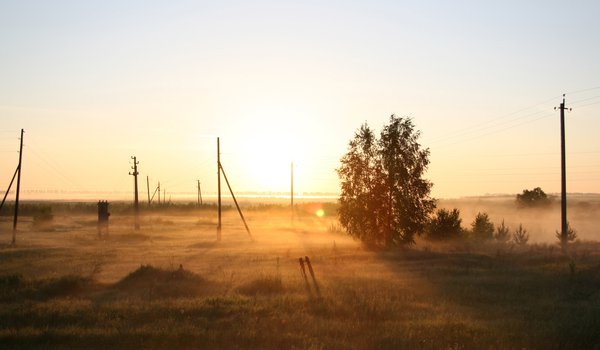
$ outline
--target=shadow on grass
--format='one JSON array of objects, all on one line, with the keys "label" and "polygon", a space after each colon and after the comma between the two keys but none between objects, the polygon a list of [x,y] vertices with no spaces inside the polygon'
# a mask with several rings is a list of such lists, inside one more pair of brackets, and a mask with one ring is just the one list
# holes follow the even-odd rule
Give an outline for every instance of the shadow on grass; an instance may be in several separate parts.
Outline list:
[{"label": "shadow on grass", "polygon": [[[447,337],[444,346],[463,348],[513,347],[538,348],[595,348],[600,346],[600,293],[600,259],[587,258],[579,263],[563,255],[551,247],[526,247],[510,250],[503,246],[498,246],[493,249],[470,249],[466,251],[440,252],[409,250],[379,253],[378,257],[396,274],[410,275],[411,279],[431,290],[431,305],[440,305],[452,316],[437,327],[438,340]],[[401,346],[405,341],[392,336],[382,340],[381,347]]]}]

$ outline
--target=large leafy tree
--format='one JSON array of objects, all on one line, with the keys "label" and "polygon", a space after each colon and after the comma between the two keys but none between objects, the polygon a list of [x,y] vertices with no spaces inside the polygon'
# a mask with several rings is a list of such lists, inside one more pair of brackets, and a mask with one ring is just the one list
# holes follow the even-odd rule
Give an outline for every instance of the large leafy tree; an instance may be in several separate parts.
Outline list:
[{"label": "large leafy tree", "polygon": [[550,199],[544,191],[539,187],[537,187],[532,190],[523,189],[522,194],[517,194],[516,198],[517,202],[520,206],[531,207],[540,206],[544,206],[550,204]]},{"label": "large leafy tree", "polygon": [[414,243],[414,235],[422,233],[427,223],[428,217],[435,207],[435,201],[429,196],[432,183],[422,177],[429,164],[429,149],[422,149],[418,141],[420,134],[415,128],[410,118],[400,118],[392,115],[377,139],[367,124],[362,125],[350,142],[348,152],[342,158],[338,172],[341,182],[340,208],[339,213],[341,223],[351,235],[371,244],[385,246]]},{"label": "large leafy tree", "polygon": [[377,141],[373,132],[367,124],[363,124],[355,134],[349,145],[348,153],[343,156],[341,160],[342,165],[337,171],[342,180],[341,185],[342,194],[340,198],[340,208],[339,212],[340,222],[345,228],[349,234],[370,244],[378,244],[382,234],[383,226],[381,220],[382,215],[385,208],[381,207],[381,202],[385,197],[385,192],[383,171],[377,150]]}]

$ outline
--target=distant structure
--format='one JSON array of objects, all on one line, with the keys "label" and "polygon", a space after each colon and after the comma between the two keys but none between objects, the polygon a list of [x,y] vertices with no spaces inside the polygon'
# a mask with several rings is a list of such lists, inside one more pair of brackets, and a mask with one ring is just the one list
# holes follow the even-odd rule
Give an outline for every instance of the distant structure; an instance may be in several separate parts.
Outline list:
[{"label": "distant structure", "polygon": [[108,201],[100,201],[97,203],[98,209],[98,237],[101,238],[104,232],[105,237],[108,235],[109,227],[109,218],[110,214],[108,210],[109,205]]}]

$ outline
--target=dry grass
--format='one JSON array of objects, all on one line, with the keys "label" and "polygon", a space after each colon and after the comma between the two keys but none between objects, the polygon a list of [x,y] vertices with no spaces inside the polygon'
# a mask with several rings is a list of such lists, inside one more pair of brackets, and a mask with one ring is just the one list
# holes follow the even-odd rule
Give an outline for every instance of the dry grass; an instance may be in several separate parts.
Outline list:
[{"label": "dry grass", "polygon": [[[0,343],[2,348],[199,348],[314,349],[329,348],[382,349],[593,348],[600,345],[600,244],[590,242],[576,243],[568,259],[555,244],[537,244],[524,247],[456,242],[435,245],[425,240],[412,249],[377,252],[369,251],[342,234],[332,217],[318,218],[307,213],[292,220],[286,210],[270,207],[246,212],[255,242],[249,239],[235,212],[226,212],[222,242],[216,242],[214,213],[208,210],[164,215],[157,213],[143,217],[141,232],[132,231],[133,222],[129,216],[111,216],[111,231],[106,239],[98,239],[93,215],[70,216],[62,213],[54,222],[65,230],[42,230],[26,222],[19,233],[16,246],[0,244]],[[304,280],[297,261],[300,256],[310,256],[319,288],[319,294],[310,278]],[[0,222],[1,232],[9,232],[9,221]]]}]

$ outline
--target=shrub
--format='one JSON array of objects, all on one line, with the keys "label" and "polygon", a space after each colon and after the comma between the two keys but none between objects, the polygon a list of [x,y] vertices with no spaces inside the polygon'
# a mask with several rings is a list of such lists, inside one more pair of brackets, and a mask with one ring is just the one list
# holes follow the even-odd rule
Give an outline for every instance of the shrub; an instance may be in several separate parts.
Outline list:
[{"label": "shrub", "polygon": [[519,227],[515,231],[513,234],[513,242],[519,245],[526,245],[529,239],[529,235],[527,232],[527,230],[522,227],[522,224],[519,224]]},{"label": "shrub", "polygon": [[[567,233],[566,242],[564,242],[564,243],[568,243],[573,242],[577,239],[577,233],[571,226],[569,222],[567,222]],[[558,240],[562,243],[562,234],[560,231],[556,231],[556,236]]]},{"label": "shrub", "polygon": [[484,212],[485,213],[478,213],[475,219],[472,224],[472,233],[473,237],[478,239],[487,240],[492,239],[494,234],[494,225],[490,220],[488,214]]},{"label": "shrub", "polygon": [[461,227],[460,211],[456,208],[451,211],[444,209],[439,209],[433,218],[429,222],[427,229],[427,234],[428,238],[438,240],[454,238],[459,238],[463,231]]},{"label": "shrub", "polygon": [[500,225],[496,227],[496,233],[494,234],[494,238],[498,241],[502,243],[505,243],[511,238],[510,233],[509,227],[506,226],[504,221],[503,219]]}]

